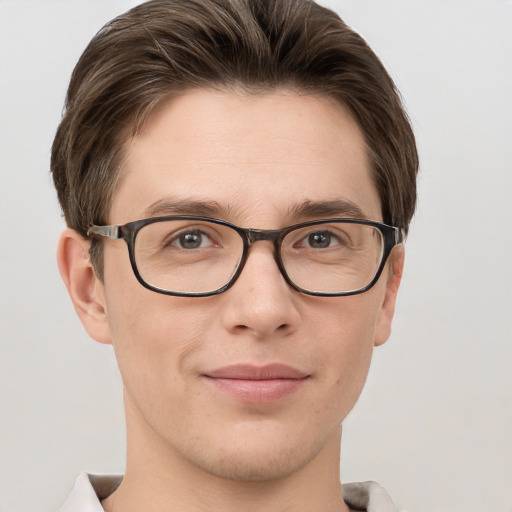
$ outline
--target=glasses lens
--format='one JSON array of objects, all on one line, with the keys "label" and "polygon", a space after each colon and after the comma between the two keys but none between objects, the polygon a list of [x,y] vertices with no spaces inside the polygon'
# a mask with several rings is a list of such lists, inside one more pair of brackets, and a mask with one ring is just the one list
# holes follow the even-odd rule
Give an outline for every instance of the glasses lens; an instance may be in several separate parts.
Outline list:
[{"label": "glasses lens", "polygon": [[356,291],[366,287],[374,278],[382,260],[384,243],[381,231],[373,226],[363,224],[338,222],[326,222],[296,229],[286,235],[283,241],[281,249],[281,255],[284,267],[289,278],[296,286],[310,292],[327,293],[338,293]]},{"label": "glasses lens", "polygon": [[137,235],[134,248],[136,265],[142,280],[151,286],[166,291],[181,293],[206,293],[215,291],[227,284],[235,272],[243,253],[243,241],[240,235],[231,228],[218,223],[193,220],[167,220],[152,223],[141,228]]}]

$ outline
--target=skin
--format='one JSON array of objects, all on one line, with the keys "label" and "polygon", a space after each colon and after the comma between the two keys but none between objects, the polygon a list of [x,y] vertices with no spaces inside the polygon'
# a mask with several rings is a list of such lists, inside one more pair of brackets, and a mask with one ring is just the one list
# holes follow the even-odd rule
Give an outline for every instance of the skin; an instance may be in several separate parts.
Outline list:
[{"label": "skin", "polygon": [[[366,293],[348,297],[325,298],[308,296],[291,289],[278,271],[270,242],[255,243],[240,278],[230,290],[218,296],[199,298],[170,297],[143,288],[133,275],[124,241],[104,241],[105,282],[98,281],[88,261],[89,242],[69,229],[61,237],[57,254],[61,273],[80,318],[92,339],[113,345],[124,382],[128,448],[126,475],[119,489],[102,503],[107,511],[258,511],[348,511],[342,497],[339,475],[341,424],[360,394],[368,372],[373,348],[388,339],[403,265],[403,247],[395,248],[378,283]],[[221,207],[218,216],[240,226],[264,229],[280,228],[311,218],[292,214],[294,208],[306,202],[349,200],[369,219],[382,221],[380,200],[371,179],[362,132],[347,110],[332,99],[279,91],[259,95],[203,90],[187,92],[161,103],[150,116],[144,130],[127,144],[123,175],[113,201],[109,223],[120,224],[147,217],[149,207],[163,201],[216,201]],[[296,391],[270,403],[248,403],[218,389],[204,375],[218,368],[241,363],[259,366],[279,362],[300,370],[308,376]],[[158,206],[151,213],[162,215],[173,212]]]}]

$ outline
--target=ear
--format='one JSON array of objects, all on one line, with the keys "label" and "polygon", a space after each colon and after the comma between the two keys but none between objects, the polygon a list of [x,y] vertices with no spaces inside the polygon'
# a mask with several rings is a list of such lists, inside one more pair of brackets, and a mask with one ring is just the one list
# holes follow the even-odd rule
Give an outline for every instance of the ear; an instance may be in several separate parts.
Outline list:
[{"label": "ear", "polygon": [[395,246],[389,258],[387,266],[382,277],[387,277],[385,296],[380,311],[376,326],[376,332],[374,342],[374,346],[380,346],[388,339],[391,333],[391,328],[395,307],[397,295],[403,272],[405,256],[404,244],[400,244]]},{"label": "ear", "polygon": [[107,344],[111,343],[103,284],[98,278],[91,264],[89,255],[90,241],[85,239],[77,232],[71,229],[66,229],[60,236],[57,253],[57,259],[60,272],[76,311],[81,321],[89,335],[98,342]]}]

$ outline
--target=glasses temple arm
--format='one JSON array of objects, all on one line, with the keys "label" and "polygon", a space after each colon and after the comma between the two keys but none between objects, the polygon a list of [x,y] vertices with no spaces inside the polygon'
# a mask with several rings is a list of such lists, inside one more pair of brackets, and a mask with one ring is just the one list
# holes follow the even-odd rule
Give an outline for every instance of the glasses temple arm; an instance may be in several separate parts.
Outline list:
[{"label": "glasses temple arm", "polygon": [[401,228],[396,228],[395,231],[395,245],[405,242],[406,237],[406,233],[405,229]]},{"label": "glasses temple arm", "polygon": [[110,225],[106,226],[99,226],[93,225],[88,229],[87,234],[88,237],[91,237],[92,235],[99,236],[106,238],[117,239],[122,238],[122,232],[120,226],[114,226]]}]

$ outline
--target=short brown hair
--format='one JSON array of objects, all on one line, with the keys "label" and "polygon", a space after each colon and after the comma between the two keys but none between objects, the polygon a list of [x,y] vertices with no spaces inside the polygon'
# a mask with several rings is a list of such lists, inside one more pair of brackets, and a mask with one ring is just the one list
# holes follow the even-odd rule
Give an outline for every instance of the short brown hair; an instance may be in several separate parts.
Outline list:
[{"label": "short brown hair", "polygon": [[[136,7],[113,20],[100,30],[86,48],[73,72],[67,95],[64,114],[52,147],[51,168],[60,203],[68,226],[85,236],[90,224],[106,224],[121,167],[125,140],[139,132],[147,115],[160,100],[170,94],[193,88],[241,88],[254,93],[267,92],[277,88],[288,88],[306,94],[326,94],[337,99],[349,108],[364,133],[372,164],[371,173],[381,200],[384,222],[407,229],[415,208],[418,158],[413,132],[394,83],[378,58],[361,37],[348,27],[334,12],[308,0],[153,0]],[[100,255],[92,252],[93,263],[98,263]]]}]

